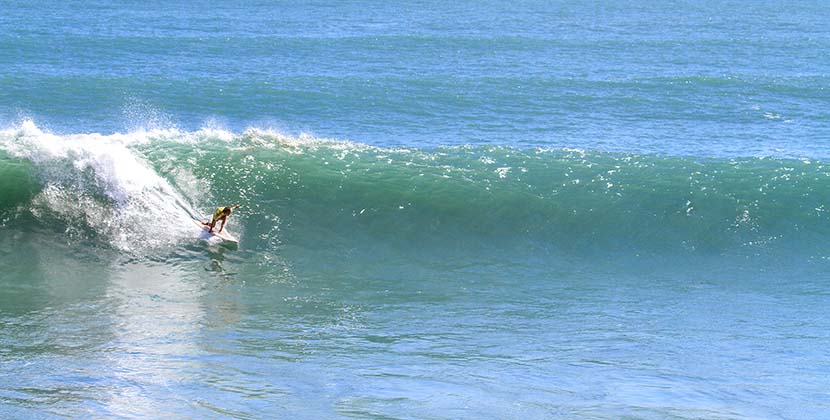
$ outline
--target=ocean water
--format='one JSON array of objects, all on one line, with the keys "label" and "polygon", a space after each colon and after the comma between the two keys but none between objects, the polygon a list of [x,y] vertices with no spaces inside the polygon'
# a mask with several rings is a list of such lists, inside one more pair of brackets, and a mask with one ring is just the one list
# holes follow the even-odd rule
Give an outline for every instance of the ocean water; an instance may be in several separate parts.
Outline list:
[{"label": "ocean water", "polygon": [[[830,57],[830,10],[824,2],[707,1],[327,2],[32,2],[0,1],[0,418],[575,419],[818,419],[830,417]],[[227,226],[241,241],[237,247],[204,240],[190,221],[226,204],[241,204]]]}]

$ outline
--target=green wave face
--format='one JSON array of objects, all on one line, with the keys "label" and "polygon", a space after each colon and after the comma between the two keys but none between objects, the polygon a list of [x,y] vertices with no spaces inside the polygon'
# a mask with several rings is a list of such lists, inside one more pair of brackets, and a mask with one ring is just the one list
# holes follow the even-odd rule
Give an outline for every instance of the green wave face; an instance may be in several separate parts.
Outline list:
[{"label": "green wave face", "polygon": [[[827,206],[830,190],[830,169],[821,161],[764,158],[706,159],[566,150],[522,150],[504,147],[380,148],[354,143],[252,130],[237,134],[213,130],[182,132],[172,130],[110,135],[53,135],[25,125],[2,133],[1,181],[3,218],[24,230],[30,225],[63,231],[70,224],[83,233],[81,240],[93,238],[122,249],[140,249],[143,243],[173,247],[189,237],[187,218],[204,215],[219,205],[241,204],[243,208],[232,217],[228,228],[242,234],[245,249],[275,253],[282,246],[338,251],[382,245],[407,250],[431,249],[438,253],[471,252],[487,249],[507,252],[530,249],[589,255],[611,252],[659,254],[668,253],[766,255],[783,249],[817,251],[828,233]],[[153,228],[150,234],[116,228],[119,223]]]}]

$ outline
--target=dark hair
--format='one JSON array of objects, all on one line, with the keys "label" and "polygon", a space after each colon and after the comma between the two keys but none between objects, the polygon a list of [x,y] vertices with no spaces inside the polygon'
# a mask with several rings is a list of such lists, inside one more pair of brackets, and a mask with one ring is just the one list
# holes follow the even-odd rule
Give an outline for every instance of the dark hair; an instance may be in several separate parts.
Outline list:
[{"label": "dark hair", "polygon": [[228,206],[226,206],[225,208],[224,206],[223,213],[228,213],[229,215],[232,211],[232,208]]}]

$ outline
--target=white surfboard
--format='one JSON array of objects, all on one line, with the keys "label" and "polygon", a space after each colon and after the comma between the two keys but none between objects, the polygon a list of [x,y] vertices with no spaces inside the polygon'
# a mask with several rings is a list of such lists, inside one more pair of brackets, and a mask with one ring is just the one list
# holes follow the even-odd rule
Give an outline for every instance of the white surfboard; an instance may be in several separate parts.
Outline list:
[{"label": "white surfboard", "polygon": [[220,239],[225,242],[228,242],[234,244],[238,244],[238,239],[225,229],[221,232],[218,231],[218,227],[215,228],[213,232],[209,232],[209,226],[205,225],[201,222],[194,219],[193,223],[202,229],[202,239],[209,239],[215,237]]}]

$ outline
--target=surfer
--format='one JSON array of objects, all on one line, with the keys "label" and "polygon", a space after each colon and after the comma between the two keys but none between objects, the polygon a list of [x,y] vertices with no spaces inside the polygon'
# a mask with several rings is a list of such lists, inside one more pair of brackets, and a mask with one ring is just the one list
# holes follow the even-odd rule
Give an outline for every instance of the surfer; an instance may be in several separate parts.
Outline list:
[{"label": "surfer", "polygon": [[218,232],[221,233],[224,227],[227,220],[227,217],[231,214],[233,210],[239,208],[240,205],[231,206],[219,207],[214,211],[212,221],[210,222],[203,222],[204,225],[210,227],[209,232],[212,233],[215,226],[217,222],[221,220],[222,223],[220,227]]}]

